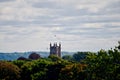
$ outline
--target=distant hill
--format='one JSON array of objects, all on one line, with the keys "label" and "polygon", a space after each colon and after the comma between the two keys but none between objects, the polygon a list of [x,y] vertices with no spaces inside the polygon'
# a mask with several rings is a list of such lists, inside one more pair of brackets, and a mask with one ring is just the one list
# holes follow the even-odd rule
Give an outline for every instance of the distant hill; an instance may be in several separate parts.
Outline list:
[{"label": "distant hill", "polygon": [[[20,57],[22,56],[23,57],[28,58],[28,56],[33,52],[20,52],[6,53],[0,52],[0,60],[16,60]],[[49,52],[35,52],[40,55],[42,56],[40,57],[48,57],[49,56]],[[62,52],[62,56],[65,55],[73,55],[75,53],[73,52]]]}]

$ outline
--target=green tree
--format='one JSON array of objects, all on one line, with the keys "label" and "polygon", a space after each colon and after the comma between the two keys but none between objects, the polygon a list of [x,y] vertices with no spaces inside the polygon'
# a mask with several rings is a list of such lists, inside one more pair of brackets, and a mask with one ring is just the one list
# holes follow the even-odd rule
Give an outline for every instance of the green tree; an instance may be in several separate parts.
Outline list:
[{"label": "green tree", "polygon": [[73,60],[79,62],[84,59],[85,59],[85,58],[88,53],[89,52],[78,52],[74,54],[73,55]]},{"label": "green tree", "polygon": [[11,62],[16,65],[20,68],[22,68],[20,67],[28,61],[22,60],[15,60]]},{"label": "green tree", "polygon": [[25,63],[21,68],[22,70],[22,79],[25,80],[46,80],[47,76],[46,75],[47,70],[48,71],[47,67],[51,64],[52,64],[52,62],[46,59],[37,59],[39,60],[35,60],[30,62]]},{"label": "green tree", "polygon": [[[61,58],[54,56],[52,56],[53,63],[50,65],[48,67],[47,75],[48,79],[47,80],[51,79],[52,80],[58,80],[59,79],[59,75],[62,68],[66,66],[65,65],[72,63],[66,60],[61,59]],[[54,58],[55,58],[55,59],[54,60]],[[56,58],[57,58],[57,59],[56,60]]]},{"label": "green tree", "polygon": [[73,59],[74,58],[70,55],[65,55],[61,58],[65,60],[72,61]]},{"label": "green tree", "polygon": [[55,55],[51,55],[47,57],[49,58],[54,62],[62,60],[61,58]]},{"label": "green tree", "polygon": [[120,51],[120,41],[118,41],[118,45],[119,43],[118,48]]},{"label": "green tree", "polygon": [[91,53],[89,53],[89,54],[85,60],[85,61],[88,66],[86,72],[87,70],[88,75],[87,79],[90,80],[119,80],[120,78],[120,72],[119,74],[120,66],[119,62],[120,52],[117,50],[116,49],[112,50],[104,51],[106,50],[100,50],[97,54]]},{"label": "green tree", "polygon": [[86,76],[85,72],[84,72],[86,65],[85,64],[81,64],[77,63],[76,65],[76,63],[72,63],[72,64],[67,65],[61,69],[61,71],[59,75],[59,80],[85,80]]},{"label": "green tree", "polygon": [[0,61],[0,80],[19,80],[20,78],[20,69],[15,65],[9,62],[4,61]]}]

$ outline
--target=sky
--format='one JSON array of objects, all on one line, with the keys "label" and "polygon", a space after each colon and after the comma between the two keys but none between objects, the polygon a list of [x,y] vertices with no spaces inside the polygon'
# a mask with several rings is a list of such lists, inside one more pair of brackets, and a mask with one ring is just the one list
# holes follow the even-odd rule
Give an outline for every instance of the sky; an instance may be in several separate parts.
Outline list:
[{"label": "sky", "polygon": [[59,43],[60,42],[62,46],[62,51],[99,51],[100,49],[104,49],[106,50],[114,47],[119,44],[116,42],[120,41],[120,0],[0,0],[0,52],[14,52],[35,51],[49,51],[49,45],[51,41],[52,45],[55,42]]}]

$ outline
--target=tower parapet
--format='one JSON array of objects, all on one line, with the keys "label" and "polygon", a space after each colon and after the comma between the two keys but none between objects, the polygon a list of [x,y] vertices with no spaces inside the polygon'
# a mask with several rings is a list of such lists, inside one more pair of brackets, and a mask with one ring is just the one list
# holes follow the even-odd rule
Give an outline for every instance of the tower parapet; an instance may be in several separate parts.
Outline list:
[{"label": "tower parapet", "polygon": [[50,55],[55,55],[59,57],[61,57],[61,43],[59,43],[59,45],[56,43],[53,44],[53,46],[50,42]]}]

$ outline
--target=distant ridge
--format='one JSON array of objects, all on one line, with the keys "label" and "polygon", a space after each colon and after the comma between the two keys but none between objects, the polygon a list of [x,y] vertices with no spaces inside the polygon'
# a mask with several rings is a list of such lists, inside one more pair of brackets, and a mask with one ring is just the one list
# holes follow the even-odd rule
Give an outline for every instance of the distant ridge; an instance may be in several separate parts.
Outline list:
[{"label": "distant ridge", "polygon": [[[20,57],[22,56],[23,57],[28,58],[28,57],[32,52],[36,52],[38,54],[42,56],[40,57],[48,57],[50,53],[49,52],[39,51],[32,51],[30,52],[12,52],[14,53],[10,52],[11,53],[4,52],[0,52],[0,60],[16,60]],[[71,52],[63,51],[62,53],[62,57],[64,55],[72,55],[76,52]]]}]

